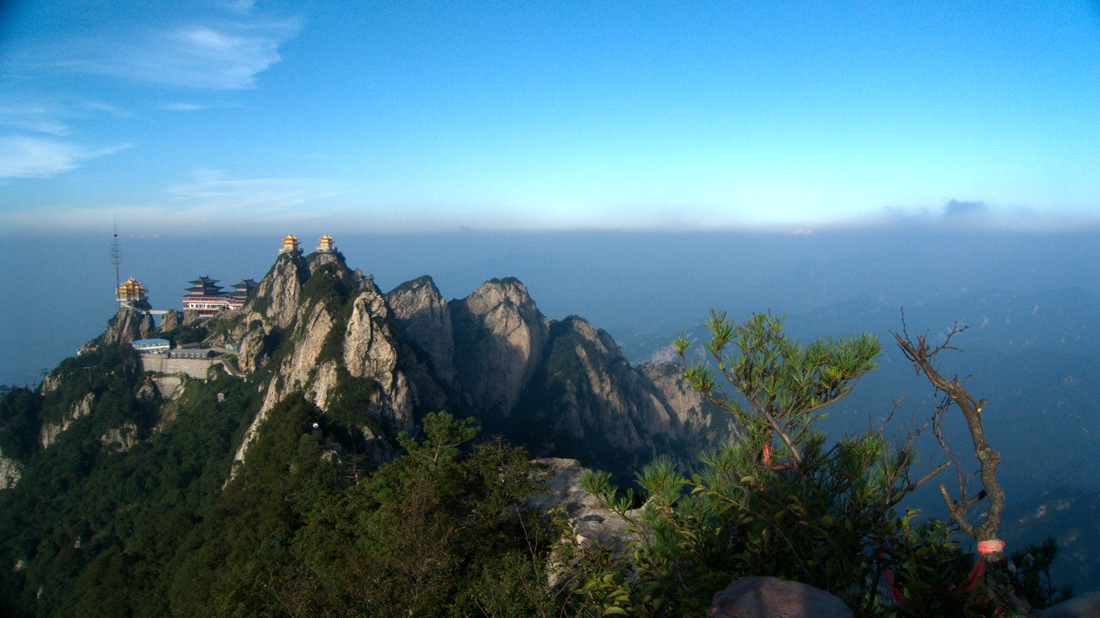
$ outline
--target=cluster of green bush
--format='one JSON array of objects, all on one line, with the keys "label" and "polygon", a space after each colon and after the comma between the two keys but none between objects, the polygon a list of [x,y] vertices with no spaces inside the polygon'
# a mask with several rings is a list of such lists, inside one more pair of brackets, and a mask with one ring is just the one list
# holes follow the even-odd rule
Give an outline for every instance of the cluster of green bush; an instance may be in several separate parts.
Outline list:
[{"label": "cluster of green bush", "polygon": [[[472,420],[458,421],[444,413],[426,416],[421,440],[402,438],[406,454],[376,469],[352,455],[340,456],[325,438],[329,420],[302,397],[291,397],[271,410],[248,457],[229,481],[233,451],[259,404],[255,391],[240,381],[223,376],[208,383],[190,382],[176,419],[125,453],[103,447],[86,421],[64,432],[56,445],[32,456],[17,487],[0,494],[0,561],[15,568],[0,569],[0,615],[122,616],[449,615],[530,615],[553,604],[542,584],[549,549],[557,538],[551,524],[523,505],[540,484],[524,451],[498,440],[462,447],[475,433]],[[17,408],[25,393],[6,391],[0,405]]]},{"label": "cluster of green bush", "polygon": [[[934,520],[916,523],[916,513],[897,508],[905,496],[935,473],[914,480],[910,475],[913,429],[901,443],[887,438],[884,426],[833,441],[813,428],[826,406],[847,395],[862,376],[874,368],[879,349],[877,338],[866,334],[802,345],[782,334],[783,318],[759,313],[742,324],[734,324],[715,311],[708,322],[711,336],[705,345],[709,362],[687,360],[688,340],[676,341],[688,381],[711,402],[737,416],[743,434],[737,442],[719,446],[703,456],[703,470],[687,479],[661,456],[636,474],[641,493],[618,491],[608,473],[588,472],[581,478],[586,489],[623,514],[639,537],[624,561],[601,551],[578,551],[572,562],[575,572],[572,589],[587,615],[675,616],[703,615],[716,593],[741,576],[770,576],[806,583],[840,596],[857,616],[977,616],[1010,615],[971,555],[961,549],[956,525]],[[1058,550],[1050,539],[1011,557],[1012,585],[1023,592],[1032,607],[1042,607],[1070,596],[1071,589],[1056,590],[1050,583],[1049,567]]]},{"label": "cluster of green bush", "polygon": [[[403,455],[380,467],[332,443],[362,420],[355,402],[371,396],[373,383],[341,381],[335,414],[324,414],[301,396],[291,396],[270,410],[246,461],[233,470],[233,454],[259,409],[261,395],[248,383],[220,374],[207,382],[189,381],[170,423],[136,397],[145,377],[134,372],[132,351],[113,345],[61,364],[51,377],[57,386],[45,396],[23,388],[0,391],[0,449],[26,463],[18,486],[0,493],[0,614],[15,616],[476,616],[674,616],[703,615],[715,593],[742,575],[770,575],[813,585],[840,596],[858,616],[994,615],[1002,609],[980,577],[968,583],[975,557],[961,550],[952,526],[933,520],[917,524],[913,513],[897,508],[903,497],[923,480],[910,478],[911,442],[895,443],[880,429],[831,441],[813,428],[825,406],[844,396],[875,363],[878,341],[864,335],[803,346],[782,335],[782,319],[762,314],[739,326],[714,313],[707,347],[714,364],[687,363],[687,341],[678,342],[687,378],[706,397],[738,417],[741,439],[710,450],[690,479],[663,456],[636,473],[639,491],[619,492],[608,473],[586,472],[583,485],[628,519],[639,539],[623,557],[576,543],[566,521],[525,506],[545,484],[523,449],[492,438],[476,442],[474,421],[440,413],[427,414],[416,437],[400,436]],[[1068,596],[1050,585],[1049,566],[1058,548],[1049,542],[1012,557],[1016,574],[1036,607]],[[45,451],[36,445],[44,419],[58,419],[91,394],[95,412],[75,422]],[[124,452],[101,441],[103,430],[139,420],[145,438]]]}]

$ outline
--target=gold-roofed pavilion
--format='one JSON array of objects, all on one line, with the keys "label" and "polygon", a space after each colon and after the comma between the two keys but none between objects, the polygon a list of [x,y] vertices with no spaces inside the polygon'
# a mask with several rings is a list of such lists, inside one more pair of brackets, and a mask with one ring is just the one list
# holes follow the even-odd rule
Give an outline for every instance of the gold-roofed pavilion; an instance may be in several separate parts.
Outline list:
[{"label": "gold-roofed pavilion", "polygon": [[326,234],[319,238],[319,245],[317,249],[318,252],[331,252],[335,250],[334,243],[334,239],[330,236]]},{"label": "gold-roofed pavilion", "polygon": [[138,301],[145,300],[148,290],[142,283],[131,277],[120,285],[116,292],[117,301]]},{"label": "gold-roofed pavilion", "polygon": [[282,246],[281,253],[287,253],[296,252],[300,250],[299,246],[300,242],[298,238],[292,235],[288,235],[282,239]]}]

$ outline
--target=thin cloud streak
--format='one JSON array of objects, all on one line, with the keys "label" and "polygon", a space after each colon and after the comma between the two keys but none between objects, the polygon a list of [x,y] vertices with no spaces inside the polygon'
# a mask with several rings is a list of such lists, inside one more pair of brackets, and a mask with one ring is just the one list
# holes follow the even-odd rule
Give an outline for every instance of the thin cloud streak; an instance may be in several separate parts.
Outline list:
[{"label": "thin cloud streak", "polygon": [[74,169],[84,161],[98,157],[108,155],[133,146],[133,144],[122,144],[96,149],[91,149],[75,144],[51,138],[34,136],[0,136],[0,178],[47,178]]},{"label": "thin cloud streak", "polygon": [[235,90],[256,88],[258,75],[280,61],[279,47],[299,34],[302,24],[298,17],[277,21],[252,18],[243,14],[232,21],[210,19],[203,23],[193,23],[136,32],[109,26],[94,37],[75,38],[35,46],[10,63],[18,72],[29,74],[55,74],[59,71],[101,75],[173,86]]},{"label": "thin cloud streak", "polygon": [[183,103],[169,103],[161,106],[160,109],[164,111],[177,111],[186,112],[201,111],[209,108],[208,106],[199,104]]},{"label": "thin cloud streak", "polygon": [[0,105],[0,126],[12,127],[22,131],[27,131],[61,137],[67,135],[70,131],[69,125],[58,118],[58,114],[56,110],[48,108],[43,105]]}]

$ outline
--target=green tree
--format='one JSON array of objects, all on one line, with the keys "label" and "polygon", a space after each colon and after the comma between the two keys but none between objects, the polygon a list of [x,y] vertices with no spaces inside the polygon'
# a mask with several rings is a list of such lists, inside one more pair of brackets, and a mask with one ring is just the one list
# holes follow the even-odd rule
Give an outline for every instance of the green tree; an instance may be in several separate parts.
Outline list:
[{"label": "green tree", "polygon": [[319,604],[338,614],[392,616],[542,615],[551,610],[553,600],[543,586],[543,568],[550,545],[557,538],[538,515],[525,507],[526,499],[543,486],[523,450],[493,439],[464,452],[460,447],[478,433],[472,419],[457,420],[444,411],[425,416],[423,438],[400,437],[408,453],[381,467],[371,478],[353,486],[332,502],[316,505],[294,543],[294,552],[330,597]]},{"label": "green tree", "polygon": [[0,386],[0,452],[3,456],[23,461],[29,458],[38,449],[39,419],[42,397],[31,389]]},{"label": "green tree", "polygon": [[[876,335],[863,333],[836,341],[830,338],[820,339],[805,347],[782,333],[784,317],[768,314],[754,314],[742,325],[730,321],[724,312],[713,310],[705,323],[711,334],[704,347],[718,370],[703,361],[688,362],[685,354],[691,343],[682,335],[673,343],[685,367],[684,375],[691,385],[713,404],[735,415],[750,442],[764,440],[770,452],[773,439],[779,442],[795,465],[802,465],[804,458],[798,445],[806,440],[813,425],[822,415],[822,409],[848,395],[862,377],[876,366],[875,360],[881,349]],[[716,373],[720,373],[737,394],[728,393],[719,381]]]},{"label": "green tree", "polygon": [[[701,614],[713,593],[742,575],[769,575],[809,583],[839,595],[859,615],[877,615],[884,611],[878,588],[888,575],[912,614],[944,615],[963,608],[969,599],[949,591],[965,574],[965,563],[945,527],[915,526],[911,513],[898,513],[896,506],[903,497],[944,468],[940,466],[917,480],[910,477],[915,429],[898,444],[885,434],[885,424],[862,434],[846,436],[832,443],[814,426],[829,405],[845,397],[874,364],[880,349],[876,336],[860,334],[837,340],[825,338],[803,346],[782,333],[783,317],[757,313],[741,324],[731,323],[722,312],[712,311],[707,323],[711,338],[704,344],[711,363],[687,360],[690,343],[682,336],[675,343],[687,379],[709,402],[737,416],[742,435],[736,443],[726,444],[703,456],[703,470],[689,479],[677,472],[669,459],[659,458],[636,475],[647,501],[642,509],[625,513],[641,536],[628,566],[584,572],[572,585],[588,609],[643,615]],[[586,480],[611,504],[626,507],[606,478],[590,477]],[[928,573],[942,577],[929,583]]]}]

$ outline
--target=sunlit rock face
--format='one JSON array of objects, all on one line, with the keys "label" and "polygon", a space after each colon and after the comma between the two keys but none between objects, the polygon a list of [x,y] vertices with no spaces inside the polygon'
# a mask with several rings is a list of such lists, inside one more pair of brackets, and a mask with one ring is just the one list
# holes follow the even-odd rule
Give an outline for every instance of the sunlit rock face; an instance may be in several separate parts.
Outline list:
[{"label": "sunlit rock face", "polygon": [[150,337],[155,331],[155,325],[150,314],[144,309],[148,309],[148,304],[144,303],[142,307],[135,309],[125,306],[120,306],[118,313],[108,321],[107,329],[103,334],[81,347],[80,354],[94,350],[100,343],[111,344],[128,344],[134,341]]},{"label": "sunlit rock face", "polygon": [[179,327],[182,321],[182,315],[180,311],[170,309],[166,311],[162,317],[159,325],[157,329],[159,332],[166,333]]},{"label": "sunlit rock face", "polygon": [[487,281],[466,299],[451,301],[450,307],[453,324],[457,381],[469,406],[493,414],[509,415],[536,370],[549,336],[549,321],[538,310],[522,283],[513,278]]},{"label": "sunlit rock face", "polygon": [[[305,262],[298,256],[283,254],[259,286],[256,297],[245,307],[246,315],[242,323],[240,363],[243,370],[252,371],[268,363],[275,363],[262,405],[236,455],[236,460],[243,461],[260,425],[277,403],[300,392],[323,412],[329,412],[340,383],[358,379],[372,385],[368,399],[356,403],[369,417],[377,422],[376,431],[362,427],[365,437],[372,439],[379,428],[390,437],[414,428],[415,395],[408,380],[398,367],[398,344],[389,322],[389,310],[382,295],[372,281],[348,270],[339,257],[328,253],[312,263],[313,269],[304,268]],[[332,284],[313,286],[312,277],[330,277]],[[296,300],[293,305],[278,296],[280,289]],[[318,296],[307,297],[307,287],[314,287],[312,293],[325,292]],[[380,458],[391,454],[384,448],[379,448]]]},{"label": "sunlit rock face", "polygon": [[577,457],[589,465],[629,471],[663,453],[691,467],[699,451],[733,435],[733,419],[715,412],[684,380],[677,365],[631,366],[612,337],[576,316],[553,322],[541,314],[525,287],[517,279],[490,280],[465,298],[445,303],[431,279],[425,276],[398,286],[385,296],[400,346],[404,346],[400,366],[414,385],[423,410],[445,408],[479,418],[486,434],[499,434],[527,446],[533,455]]},{"label": "sunlit rock face", "polygon": [[256,312],[278,328],[286,328],[297,316],[302,287],[309,276],[309,269],[304,259],[298,254],[284,253],[279,255],[272,267],[261,281],[254,296],[244,308],[245,312]]},{"label": "sunlit rock face", "polygon": [[56,441],[59,436],[63,432],[74,422],[91,414],[95,400],[95,393],[89,392],[77,402],[72,407],[64,417],[58,423],[44,423],[41,428],[39,439],[39,443],[43,449],[47,448]]},{"label": "sunlit rock face", "polygon": [[415,423],[414,414],[415,398],[407,378],[399,368],[398,342],[391,326],[389,310],[384,298],[372,281],[364,280],[357,295],[354,299],[343,337],[343,359],[345,367],[352,377],[370,379],[378,386],[378,392],[371,397],[370,412],[384,421],[387,429],[395,435],[403,431],[411,431]]},{"label": "sunlit rock face", "polygon": [[14,459],[4,457],[0,451],[0,490],[8,489],[15,487],[22,475],[23,465],[18,461]]}]

